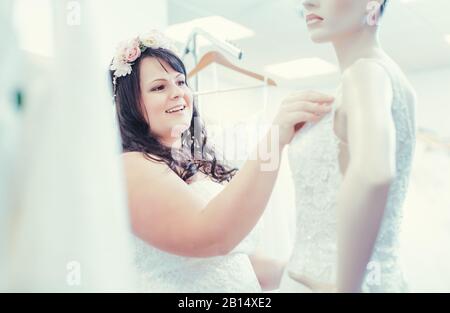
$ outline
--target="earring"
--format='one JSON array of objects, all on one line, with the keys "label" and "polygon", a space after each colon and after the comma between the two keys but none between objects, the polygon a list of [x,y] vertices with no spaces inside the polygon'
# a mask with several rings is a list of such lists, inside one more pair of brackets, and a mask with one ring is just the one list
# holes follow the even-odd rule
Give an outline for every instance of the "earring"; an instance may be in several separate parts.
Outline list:
[{"label": "earring", "polygon": [[380,2],[376,1],[369,1],[367,5],[366,9],[368,12],[366,19],[367,24],[370,26],[374,26],[378,25],[379,19],[381,12],[381,6]]}]

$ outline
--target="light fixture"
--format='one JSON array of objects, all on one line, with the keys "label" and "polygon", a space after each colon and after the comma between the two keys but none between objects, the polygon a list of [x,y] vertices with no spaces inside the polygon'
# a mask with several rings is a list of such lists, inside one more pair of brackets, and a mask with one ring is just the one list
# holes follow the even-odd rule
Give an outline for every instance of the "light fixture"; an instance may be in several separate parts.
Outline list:
[{"label": "light fixture", "polygon": [[[221,16],[212,16],[208,17],[200,18],[186,22],[172,25],[167,28],[165,32],[167,36],[181,43],[185,43],[187,40],[193,29],[198,28],[202,29],[207,32],[214,35],[216,37],[221,40],[236,40],[250,37],[255,35],[254,31]],[[204,46],[209,45],[212,43],[200,37],[198,43],[199,46]]]},{"label": "light fixture", "polygon": [[322,75],[334,73],[338,71],[338,67],[322,59],[314,57],[315,58],[307,58],[299,59],[282,63],[274,64],[266,66],[265,69],[268,72],[286,79],[300,79],[309,77]]},{"label": "light fixture", "polygon": [[49,0],[40,1],[26,0],[17,0],[15,3],[13,17],[14,23],[18,32],[18,42],[21,49],[34,54],[47,57],[53,56],[53,29],[51,5]]}]

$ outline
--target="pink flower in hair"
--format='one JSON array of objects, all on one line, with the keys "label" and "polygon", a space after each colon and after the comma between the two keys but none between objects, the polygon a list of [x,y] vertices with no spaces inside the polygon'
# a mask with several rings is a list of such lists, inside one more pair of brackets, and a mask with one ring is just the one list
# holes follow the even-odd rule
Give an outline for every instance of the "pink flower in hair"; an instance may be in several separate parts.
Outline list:
[{"label": "pink flower in hair", "polygon": [[128,45],[125,50],[125,60],[128,62],[133,62],[140,57],[141,53],[140,44],[139,38],[135,38],[128,43]]},{"label": "pink flower in hair", "polygon": [[132,66],[137,59],[141,56],[142,52],[148,48],[158,49],[159,48],[165,48],[177,53],[176,48],[168,38],[162,33],[156,30],[153,30],[145,34],[127,41],[122,41],[117,47],[116,53],[110,66],[110,70],[114,71],[114,84],[118,77],[123,77],[129,75],[132,71]]}]

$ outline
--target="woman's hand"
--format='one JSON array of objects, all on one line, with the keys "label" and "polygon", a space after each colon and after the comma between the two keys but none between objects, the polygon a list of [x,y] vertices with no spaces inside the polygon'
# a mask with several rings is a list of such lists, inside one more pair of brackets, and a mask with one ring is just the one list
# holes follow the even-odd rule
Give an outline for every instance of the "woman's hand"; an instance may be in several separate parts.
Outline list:
[{"label": "woman's hand", "polygon": [[326,114],[331,111],[331,104],[335,98],[322,93],[311,91],[302,91],[289,95],[281,104],[279,110],[273,122],[273,126],[278,128],[279,136],[279,143],[281,148],[290,143],[296,132],[307,122],[316,122],[322,118]]},{"label": "woman's hand", "polygon": [[257,277],[263,291],[269,291],[273,290],[278,289],[281,281],[282,277],[287,261],[270,258],[260,254],[255,253],[249,256],[249,257],[255,273]]},{"label": "woman's hand", "polygon": [[337,290],[336,285],[325,283],[319,282],[308,277],[304,275],[295,273],[291,271],[288,272],[290,278],[299,283],[310,289],[312,292],[321,293],[333,293],[337,292]]}]

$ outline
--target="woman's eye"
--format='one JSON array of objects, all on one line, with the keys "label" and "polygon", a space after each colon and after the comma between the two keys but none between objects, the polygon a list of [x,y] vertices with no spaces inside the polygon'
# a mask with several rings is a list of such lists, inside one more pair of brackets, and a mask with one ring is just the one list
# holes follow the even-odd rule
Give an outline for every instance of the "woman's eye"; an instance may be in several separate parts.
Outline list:
[{"label": "woman's eye", "polygon": [[160,85],[160,86],[155,87],[150,90],[152,91],[160,91],[164,89],[164,85]]},{"label": "woman's eye", "polygon": [[186,83],[183,79],[182,81],[179,81],[178,84],[179,86],[183,86],[187,84]]}]

